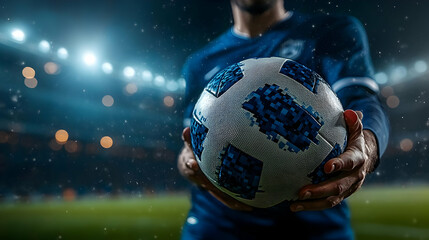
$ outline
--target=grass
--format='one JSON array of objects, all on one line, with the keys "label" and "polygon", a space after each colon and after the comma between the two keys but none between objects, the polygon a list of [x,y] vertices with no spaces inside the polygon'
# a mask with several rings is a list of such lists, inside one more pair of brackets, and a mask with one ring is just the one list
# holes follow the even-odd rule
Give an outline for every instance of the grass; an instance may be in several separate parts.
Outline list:
[{"label": "grass", "polygon": [[182,224],[189,208],[189,200],[187,196],[181,195],[170,195],[166,196],[143,198],[95,199],[81,200],[73,202],[59,202],[24,204],[12,204],[0,205],[0,239],[94,239],[178,239]]},{"label": "grass", "polygon": [[426,186],[408,188],[404,187],[400,188],[372,187],[361,190],[350,198],[350,203],[352,214],[352,222],[357,234],[357,239],[388,239],[392,240],[399,239],[429,239],[429,188]]},{"label": "grass", "polygon": [[[190,207],[188,195],[183,194],[141,198],[93,199],[83,199],[72,202],[55,201],[26,204],[27,203],[6,203],[0,204],[0,239],[129,239],[179,239],[182,224]],[[358,240],[409,239],[429,239],[429,188],[422,187],[404,188],[382,187],[366,187],[358,192],[349,199],[352,213],[352,223],[355,229]]]}]

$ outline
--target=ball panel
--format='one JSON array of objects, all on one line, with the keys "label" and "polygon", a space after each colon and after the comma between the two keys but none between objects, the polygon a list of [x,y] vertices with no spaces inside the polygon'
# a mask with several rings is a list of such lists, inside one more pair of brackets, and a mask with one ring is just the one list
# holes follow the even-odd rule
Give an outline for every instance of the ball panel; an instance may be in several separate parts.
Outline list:
[{"label": "ball panel", "polygon": [[[260,185],[259,190],[256,194],[254,199],[250,200],[239,198],[236,195],[230,194],[238,200],[252,206],[264,208],[273,206],[286,200],[296,200],[298,197],[298,193],[301,188],[306,185],[311,184],[311,178],[307,176],[310,173],[320,165],[321,161],[321,155],[324,156],[328,155],[332,149],[332,146],[325,140],[319,136],[319,145],[312,144],[308,150],[304,152],[300,152],[300,156],[288,151],[278,150],[284,155],[278,155],[281,153],[262,154],[259,156],[264,163],[259,184]],[[261,148],[253,150],[266,151],[268,150]]]},{"label": "ball panel", "polygon": [[227,189],[232,192],[239,195],[239,197],[247,199],[254,199],[259,186],[259,182],[263,166],[263,162],[241,151],[237,148],[230,144],[225,149],[220,155],[221,162],[217,174],[218,178],[217,181],[220,186]]},{"label": "ball panel", "polygon": [[240,67],[243,64],[239,63],[238,63],[228,66],[228,67],[216,74],[208,84],[205,89],[209,92],[213,94],[214,96],[219,97],[238,81],[244,77],[243,73]]},{"label": "ball panel", "polygon": [[191,124],[190,128],[191,132],[191,143],[193,151],[197,159],[197,160],[201,160],[201,155],[203,151],[204,147],[203,146],[204,141],[208,132],[208,128],[203,125],[197,118],[195,114],[194,114],[192,119],[191,120]]},{"label": "ball panel", "polygon": [[321,81],[321,77],[316,73],[312,70],[303,65],[298,63],[294,61],[286,60],[283,64],[279,72],[287,76],[303,85],[303,86],[309,90],[314,93],[317,93],[317,88],[319,84],[319,81]]},{"label": "ball panel", "polygon": [[[319,122],[318,116],[313,114],[309,111],[301,106],[285,91],[281,89],[275,84],[271,85],[265,84],[265,86],[259,88],[251,93],[246,99],[247,99],[242,105],[244,109],[252,113],[251,122],[251,127],[254,124],[258,125],[261,132],[267,135],[268,139],[278,143],[280,148],[296,153],[308,149],[311,141],[318,144],[316,137],[323,123]],[[280,141],[280,136],[286,139],[286,142]]]}]

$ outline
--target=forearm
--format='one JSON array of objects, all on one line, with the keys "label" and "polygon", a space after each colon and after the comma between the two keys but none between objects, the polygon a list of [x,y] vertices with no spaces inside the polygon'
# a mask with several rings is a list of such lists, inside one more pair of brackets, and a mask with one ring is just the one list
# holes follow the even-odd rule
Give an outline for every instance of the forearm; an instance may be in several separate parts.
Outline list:
[{"label": "forearm", "polygon": [[387,146],[389,135],[389,122],[386,114],[376,94],[361,87],[350,87],[342,90],[337,93],[345,109],[351,109],[361,111],[363,114],[363,128],[367,134],[366,134],[372,145],[376,146],[376,159],[374,167],[377,167],[380,158],[384,152]]},{"label": "forearm", "polygon": [[366,152],[368,157],[368,162],[367,173],[369,173],[373,172],[378,165],[379,163],[378,150],[378,146],[376,138],[373,132],[369,130],[363,130],[364,135]]}]

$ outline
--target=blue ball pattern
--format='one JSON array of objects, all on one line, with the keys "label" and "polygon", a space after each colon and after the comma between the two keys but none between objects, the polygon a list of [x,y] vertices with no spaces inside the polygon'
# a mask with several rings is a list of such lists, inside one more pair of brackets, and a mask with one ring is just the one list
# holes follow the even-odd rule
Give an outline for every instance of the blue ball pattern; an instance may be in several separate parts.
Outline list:
[{"label": "blue ball pattern", "polygon": [[313,184],[317,184],[326,180],[331,177],[336,176],[339,172],[331,174],[326,174],[324,171],[324,166],[327,161],[340,155],[342,151],[341,147],[337,142],[331,151],[322,162],[314,171],[307,175],[307,176],[311,178]]},{"label": "blue ball pattern", "polygon": [[201,160],[201,155],[204,149],[203,147],[203,143],[207,135],[209,129],[201,123],[195,119],[195,115],[191,120],[190,131],[191,139],[191,143],[194,154],[198,157],[199,160]]},{"label": "blue ball pattern", "polygon": [[242,63],[236,63],[226,68],[215,75],[208,84],[205,89],[216,97],[220,96],[224,93],[233,85],[241,79],[244,77],[243,73],[241,69]]},{"label": "blue ball pattern", "polygon": [[[255,124],[259,126],[259,131],[267,135],[267,138],[277,143],[281,149],[288,150],[297,153],[305,150],[309,148],[311,141],[318,145],[319,141],[315,138],[323,124],[317,114],[312,112],[312,107],[306,108],[298,104],[291,96],[286,93],[275,84],[271,85],[265,84],[265,86],[260,88],[248,95],[247,101],[242,104],[243,108],[253,114],[251,118],[251,127]],[[287,143],[281,141],[280,136],[287,140]]]},{"label": "blue ball pattern", "polygon": [[319,84],[319,81],[323,81],[323,80],[317,73],[303,65],[293,61],[286,61],[283,65],[280,71],[280,73],[281,73],[291,78],[300,83],[309,90],[314,93],[317,93],[317,88]]},{"label": "blue ball pattern", "polygon": [[217,176],[218,174],[218,184],[223,187],[245,199],[254,199],[259,186],[260,177],[262,172],[263,162],[241,151],[237,148],[230,144],[224,150],[221,154],[221,164],[218,169]]}]

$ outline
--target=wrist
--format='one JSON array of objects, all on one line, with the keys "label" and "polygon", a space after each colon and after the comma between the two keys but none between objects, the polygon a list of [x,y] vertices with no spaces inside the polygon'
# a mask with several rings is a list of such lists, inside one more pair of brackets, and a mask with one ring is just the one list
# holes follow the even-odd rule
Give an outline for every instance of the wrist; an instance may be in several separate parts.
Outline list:
[{"label": "wrist", "polygon": [[378,165],[379,161],[378,152],[378,146],[376,138],[373,132],[365,129],[363,131],[365,142],[365,146],[366,154],[368,158],[367,161],[368,162],[367,173],[370,173],[374,171]]}]

